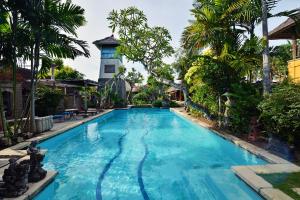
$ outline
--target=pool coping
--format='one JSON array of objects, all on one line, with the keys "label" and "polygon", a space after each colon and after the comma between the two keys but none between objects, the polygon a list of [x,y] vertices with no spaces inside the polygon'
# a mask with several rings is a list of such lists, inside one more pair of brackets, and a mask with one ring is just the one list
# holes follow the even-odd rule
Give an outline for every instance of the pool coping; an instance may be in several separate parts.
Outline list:
[{"label": "pool coping", "polygon": [[232,171],[242,180],[246,183],[254,190],[267,200],[293,200],[293,199],[281,191],[275,188],[268,182],[258,175],[259,174],[285,173],[300,172],[300,167],[261,148],[254,145],[234,136],[227,133],[223,131],[218,131],[213,128],[213,126],[198,119],[190,115],[182,108],[170,108],[170,112],[171,111],[190,120],[196,124],[201,126],[210,130],[221,137],[229,141],[255,155],[269,162],[269,164],[263,165],[250,165],[236,166],[232,166]]},{"label": "pool coping", "polygon": [[47,174],[45,178],[38,182],[34,183],[30,183],[28,184],[29,188],[24,194],[18,197],[14,198],[5,198],[2,200],[27,200],[32,199],[41,191],[50,183],[52,182],[57,175],[58,173],[55,171],[47,171]]},{"label": "pool coping", "polygon": [[[271,164],[263,165],[256,165],[248,166],[250,165],[240,166],[233,166],[232,171],[242,180],[246,183],[263,197],[268,200],[292,200],[292,198],[288,196],[280,190],[276,189],[269,183],[256,174],[284,173],[300,172],[300,167],[265,150],[247,142],[227,133],[222,131],[218,131],[214,130],[212,126],[194,117],[189,115],[181,108],[170,108],[170,112],[171,111],[180,115],[199,125],[212,131],[216,134],[225,139],[244,149],[257,156],[265,160]],[[82,120],[69,125],[61,129],[54,131],[48,131],[36,137],[29,139],[24,142],[8,148],[7,149],[17,150],[22,149],[29,145],[31,141],[35,140],[39,142],[49,139],[65,132],[76,127],[91,121],[99,117],[118,109],[110,109],[91,117]],[[15,199],[18,200],[32,199],[34,197],[43,189],[50,183],[52,182],[57,174],[57,171],[48,171],[49,176],[37,183],[31,184],[29,189],[26,193],[21,196],[17,198],[5,198],[5,200]]]},{"label": "pool coping", "polygon": [[[39,143],[46,140],[61,134],[69,130],[91,121],[95,119],[111,112],[118,109],[108,109],[98,114],[73,123],[62,128],[54,131],[47,131],[38,136],[29,139],[23,142],[13,146],[7,148],[0,151],[0,154],[11,153],[17,152],[20,156],[20,158],[18,162],[25,159],[29,159],[29,156],[25,153],[21,155],[21,153],[20,149],[22,149],[28,146],[32,141],[36,141]],[[30,183],[28,184],[29,188],[27,192],[26,192],[22,195],[16,198],[4,198],[4,200],[23,200],[32,199],[41,191],[51,183],[55,178],[58,173],[57,171],[48,170],[47,173],[46,177],[40,181],[35,183]],[[8,167],[8,162],[7,164],[0,167],[0,171],[4,171],[4,169]]]}]

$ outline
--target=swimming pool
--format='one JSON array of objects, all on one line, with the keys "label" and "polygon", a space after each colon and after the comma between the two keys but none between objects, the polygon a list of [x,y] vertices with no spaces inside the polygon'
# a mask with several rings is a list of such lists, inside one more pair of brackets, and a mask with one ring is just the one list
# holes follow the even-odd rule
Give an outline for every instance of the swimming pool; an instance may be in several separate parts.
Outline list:
[{"label": "swimming pool", "polygon": [[56,170],[60,173],[54,181],[34,199],[38,200],[95,199],[99,200],[116,199],[136,200],[143,199],[181,200],[196,199],[210,200],[217,199],[225,200],[230,199],[256,200],[262,198],[238,178],[234,174],[230,168],[237,165],[248,165],[265,164],[265,161],[236,146],[232,143],[218,136],[208,129],[203,128],[184,118],[166,109],[131,109],[127,110],[116,110],[103,116],[41,143],[39,147],[48,149],[45,159],[45,168]]}]

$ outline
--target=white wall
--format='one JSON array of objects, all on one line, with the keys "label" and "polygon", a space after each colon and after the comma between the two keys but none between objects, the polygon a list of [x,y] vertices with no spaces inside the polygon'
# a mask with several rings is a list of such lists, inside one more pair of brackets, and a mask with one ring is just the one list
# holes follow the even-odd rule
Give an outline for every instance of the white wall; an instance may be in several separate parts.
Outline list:
[{"label": "white wall", "polygon": [[105,65],[115,65],[116,69],[115,67],[115,73],[117,73],[119,72],[119,67],[123,65],[122,64],[120,60],[121,59],[101,59],[100,66],[100,73],[99,78],[112,78],[114,74],[114,73],[105,73],[104,71]]}]

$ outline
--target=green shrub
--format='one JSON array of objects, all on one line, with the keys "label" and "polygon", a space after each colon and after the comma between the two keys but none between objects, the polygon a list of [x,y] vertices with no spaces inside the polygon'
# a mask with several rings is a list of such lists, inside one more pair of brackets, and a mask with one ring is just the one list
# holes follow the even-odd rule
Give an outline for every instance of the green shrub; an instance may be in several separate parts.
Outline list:
[{"label": "green shrub", "polygon": [[237,84],[233,84],[231,87],[231,94],[230,98],[233,102],[231,107],[229,109],[229,127],[232,131],[233,132],[238,134],[243,133],[248,133],[249,131],[249,122],[250,124],[251,117],[258,117],[259,113],[257,107],[261,100],[261,94],[260,96],[259,91],[255,86],[255,85],[247,83],[241,83]]},{"label": "green shrub", "polygon": [[63,98],[63,93],[62,91],[58,89],[45,86],[39,86],[37,89],[36,94],[37,98],[36,103],[36,112],[38,116],[43,116],[56,114],[57,108],[59,104]]},{"label": "green shrub", "polygon": [[174,101],[170,101],[169,104],[170,107],[180,107],[180,105]]},{"label": "green shrub", "polygon": [[123,108],[127,106],[125,100],[124,99],[117,96],[117,97],[112,98],[112,103],[114,108]]},{"label": "green shrub", "polygon": [[155,107],[162,107],[163,105],[162,100],[156,100],[152,102],[152,106]]},{"label": "green shrub", "polygon": [[295,143],[299,144],[300,136],[300,85],[297,85],[289,83],[282,83],[274,88],[271,94],[264,99],[259,105],[258,107],[261,111],[260,117],[266,131],[276,135],[280,138],[284,139],[290,143]]},{"label": "green shrub", "polygon": [[145,93],[145,92],[141,92],[137,94],[133,97],[132,101],[134,105],[139,105],[148,104],[150,103],[148,98],[148,94]]}]

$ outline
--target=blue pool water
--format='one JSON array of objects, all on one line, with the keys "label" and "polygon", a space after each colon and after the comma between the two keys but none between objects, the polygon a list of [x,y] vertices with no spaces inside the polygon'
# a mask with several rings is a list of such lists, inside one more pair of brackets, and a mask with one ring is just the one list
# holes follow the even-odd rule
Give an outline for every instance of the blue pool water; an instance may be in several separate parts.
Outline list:
[{"label": "blue pool water", "polygon": [[53,182],[34,199],[39,200],[46,200],[50,199],[65,200],[93,199],[100,200],[120,199],[131,200],[149,199],[158,200],[213,200],[217,199],[224,200],[229,199],[256,200],[262,198],[253,191],[232,172],[231,166],[265,164],[266,162],[218,136],[212,132],[193,123],[165,109],[131,109],[127,110],[117,110],[41,143],[39,147],[48,149],[45,159],[45,168],[56,170],[60,173]]}]

